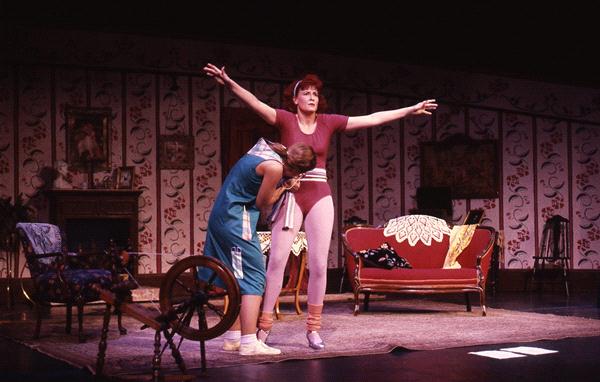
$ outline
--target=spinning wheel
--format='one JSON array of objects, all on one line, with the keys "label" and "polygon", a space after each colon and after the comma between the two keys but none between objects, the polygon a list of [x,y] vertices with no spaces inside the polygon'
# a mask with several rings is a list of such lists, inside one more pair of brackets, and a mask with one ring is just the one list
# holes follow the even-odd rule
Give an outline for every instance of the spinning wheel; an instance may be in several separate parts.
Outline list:
[{"label": "spinning wheel", "polygon": [[[201,369],[206,370],[205,341],[220,336],[232,326],[240,311],[241,297],[239,286],[232,272],[217,260],[203,256],[190,256],[176,263],[165,275],[161,283],[159,294],[160,309],[154,305],[154,309],[127,302],[132,290],[128,284],[115,286],[109,290],[99,288],[100,296],[107,304],[99,347],[96,370],[97,374],[101,374],[103,369],[111,306],[131,316],[156,331],[154,344],[153,371],[153,380],[159,380],[160,358],[168,345],[172,354],[182,372],[186,372],[186,367],[179,351],[179,347],[184,339],[200,341]],[[167,342],[163,347],[160,342],[161,334]],[[180,336],[178,345],[174,340],[176,334]]]},{"label": "spinning wheel", "polygon": [[241,297],[238,284],[230,270],[224,267],[223,264],[211,258],[202,256],[191,256],[177,263],[167,272],[161,284],[159,297],[161,310],[168,318],[170,327],[183,338],[191,340],[205,341],[219,336],[229,329],[234,322],[240,310]]}]

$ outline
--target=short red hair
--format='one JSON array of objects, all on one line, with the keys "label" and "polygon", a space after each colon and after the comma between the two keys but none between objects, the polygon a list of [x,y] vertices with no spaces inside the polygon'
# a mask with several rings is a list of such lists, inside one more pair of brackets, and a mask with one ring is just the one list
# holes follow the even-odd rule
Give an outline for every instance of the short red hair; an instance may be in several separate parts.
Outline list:
[{"label": "short red hair", "polygon": [[283,102],[286,109],[292,112],[296,112],[297,108],[293,101],[294,98],[300,90],[310,87],[315,87],[319,93],[319,101],[317,111],[322,112],[327,109],[327,103],[326,99],[322,93],[323,83],[319,77],[315,74],[307,74],[301,79],[291,82],[284,90],[283,94],[284,98]]}]

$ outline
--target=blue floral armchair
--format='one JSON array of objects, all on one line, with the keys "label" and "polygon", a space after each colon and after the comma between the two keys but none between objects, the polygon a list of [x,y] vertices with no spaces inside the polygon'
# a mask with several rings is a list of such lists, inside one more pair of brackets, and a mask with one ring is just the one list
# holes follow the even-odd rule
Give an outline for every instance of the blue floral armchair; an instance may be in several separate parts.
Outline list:
[{"label": "blue floral armchair", "polygon": [[[36,326],[34,338],[39,338],[41,326],[42,305],[49,305],[49,303],[62,303],[66,305],[66,332],[71,333],[72,309],[73,304],[77,307],[78,319],[78,330],[79,342],[85,341],[82,330],[84,305],[89,302],[99,300],[99,295],[95,287],[109,289],[113,285],[114,275],[109,269],[75,269],[69,266],[68,257],[78,255],[74,253],[67,253],[63,248],[63,239],[59,228],[55,225],[43,223],[18,223],[17,227],[21,240],[24,252],[33,283],[33,292],[31,297],[36,313]],[[119,324],[122,335],[125,330]],[[120,312],[118,312],[120,322]]]}]

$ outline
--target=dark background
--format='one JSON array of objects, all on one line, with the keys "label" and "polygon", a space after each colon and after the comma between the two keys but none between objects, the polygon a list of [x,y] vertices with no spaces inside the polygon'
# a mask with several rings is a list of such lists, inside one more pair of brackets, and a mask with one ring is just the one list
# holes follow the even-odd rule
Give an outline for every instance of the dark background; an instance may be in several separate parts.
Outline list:
[{"label": "dark background", "polygon": [[596,6],[577,2],[538,5],[527,2],[486,1],[472,2],[410,2],[393,0],[383,1],[251,1],[170,1],[154,2],[130,0],[96,2],[66,0],[40,2],[3,0],[1,12],[4,25],[33,26],[101,30],[115,32],[139,33],[158,36],[191,38],[199,40],[306,50],[451,69],[455,69],[582,86],[600,87],[600,68],[597,19],[600,14]]}]

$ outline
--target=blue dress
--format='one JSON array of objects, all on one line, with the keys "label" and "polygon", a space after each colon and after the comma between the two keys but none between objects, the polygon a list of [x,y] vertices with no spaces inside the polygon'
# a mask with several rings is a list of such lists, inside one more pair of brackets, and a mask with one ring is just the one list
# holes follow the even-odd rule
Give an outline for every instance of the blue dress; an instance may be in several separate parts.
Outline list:
[{"label": "blue dress", "polygon": [[275,160],[281,163],[281,157],[270,149],[262,137],[255,146],[236,163],[227,176],[217,197],[209,218],[204,254],[216,258],[225,264],[234,274],[239,284],[242,295],[263,295],[265,286],[265,266],[256,230],[260,212],[255,203],[263,178],[256,173],[256,167],[265,160]]}]

